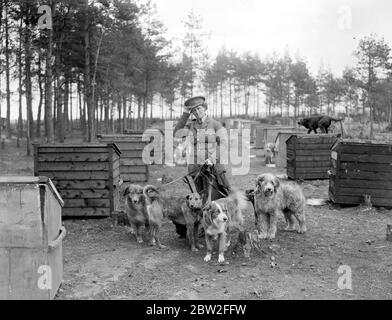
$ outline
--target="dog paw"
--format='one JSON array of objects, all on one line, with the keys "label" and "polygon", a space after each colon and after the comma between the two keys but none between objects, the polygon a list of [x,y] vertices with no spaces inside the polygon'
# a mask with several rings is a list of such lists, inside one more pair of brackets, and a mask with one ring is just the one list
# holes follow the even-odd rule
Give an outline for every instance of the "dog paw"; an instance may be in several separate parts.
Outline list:
[{"label": "dog paw", "polygon": [[218,263],[222,263],[226,260],[225,259],[223,254],[219,254],[218,259]]},{"label": "dog paw", "polygon": [[192,247],[191,250],[193,252],[198,252],[199,251],[198,248],[194,247]]},{"label": "dog paw", "polygon": [[302,234],[306,233],[307,230],[306,227],[304,227],[300,229],[297,231],[299,234]]},{"label": "dog paw", "polygon": [[209,262],[211,259],[211,254],[207,254],[204,258],[205,263],[206,262]]},{"label": "dog paw", "polygon": [[142,239],[138,239],[137,242],[138,243],[140,244],[144,242]]},{"label": "dog paw", "polygon": [[167,246],[160,244],[158,246],[159,249],[163,249],[167,248]]},{"label": "dog paw", "polygon": [[204,247],[205,246],[201,244],[197,244],[196,247],[199,249],[203,249]]}]

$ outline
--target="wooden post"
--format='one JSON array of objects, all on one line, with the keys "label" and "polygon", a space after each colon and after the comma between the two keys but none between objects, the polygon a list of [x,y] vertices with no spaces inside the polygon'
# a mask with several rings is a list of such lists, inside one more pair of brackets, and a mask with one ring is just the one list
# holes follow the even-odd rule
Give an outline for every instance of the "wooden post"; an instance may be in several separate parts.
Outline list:
[{"label": "wooden post", "polygon": [[386,239],[387,241],[391,241],[392,243],[392,224],[388,224],[387,227]]}]

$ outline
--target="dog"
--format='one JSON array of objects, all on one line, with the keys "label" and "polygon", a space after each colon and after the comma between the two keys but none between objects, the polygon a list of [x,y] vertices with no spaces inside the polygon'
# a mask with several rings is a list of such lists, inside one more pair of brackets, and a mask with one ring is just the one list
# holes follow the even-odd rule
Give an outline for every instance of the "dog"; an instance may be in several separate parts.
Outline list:
[{"label": "dog", "polygon": [[[308,134],[310,134],[313,130],[317,135],[317,129],[321,129],[322,133],[328,133],[328,130],[331,125],[332,121],[336,122],[340,122],[342,127],[342,121],[345,119],[335,119],[331,117],[327,116],[316,116],[312,117],[306,118],[300,120],[297,125],[301,125],[308,129]],[[342,128],[342,133],[343,131],[343,126]]]},{"label": "dog", "polygon": [[271,143],[267,143],[265,147],[266,155],[266,164],[272,164],[273,162],[273,158],[274,158],[276,153],[275,150],[275,144],[270,142]]},{"label": "dog", "polygon": [[224,253],[230,245],[230,241],[228,238],[228,233],[233,229],[237,229],[239,232],[239,241],[242,242],[246,241],[246,235],[244,227],[244,220],[242,212],[247,206],[246,196],[240,191],[231,192],[226,198],[223,198],[207,203],[203,210],[202,226],[204,228],[207,252],[204,258],[205,263],[211,261],[214,240],[218,240],[219,250],[218,262],[222,264],[225,260]]},{"label": "dog", "polygon": [[197,193],[193,193],[188,195],[187,195],[185,200],[181,206],[181,210],[183,214],[187,229],[186,236],[190,245],[192,251],[197,251],[204,246],[198,245],[199,232],[199,228],[203,215],[202,208],[203,204],[202,201],[202,197]]},{"label": "dog", "polygon": [[125,198],[126,206],[126,211],[129,222],[134,231],[138,243],[143,243],[142,231],[143,225],[150,237],[150,245],[156,245],[160,248],[165,248],[160,242],[158,234],[162,224],[163,216],[163,205],[158,191],[156,187],[149,185],[143,187],[135,184],[131,184],[124,190],[123,195]]},{"label": "dog", "polygon": [[[281,182],[278,177],[272,174],[262,174],[256,180],[256,186],[254,194],[255,220],[260,239],[274,239],[277,231],[277,221],[279,212],[283,212],[287,225],[285,230],[290,231],[297,231],[304,234],[307,231],[304,211],[306,202],[306,199],[300,186],[294,182]],[[294,216],[298,222],[299,228],[295,228],[295,223]]]}]

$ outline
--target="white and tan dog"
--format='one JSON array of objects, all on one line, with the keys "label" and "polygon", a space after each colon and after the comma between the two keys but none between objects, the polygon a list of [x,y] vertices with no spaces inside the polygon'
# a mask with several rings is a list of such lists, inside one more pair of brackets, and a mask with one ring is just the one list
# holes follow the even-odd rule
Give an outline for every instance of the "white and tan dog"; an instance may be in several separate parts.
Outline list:
[{"label": "white and tan dog", "polygon": [[205,234],[207,253],[204,259],[207,262],[211,260],[214,240],[218,240],[219,252],[218,262],[221,263],[225,261],[224,254],[230,244],[230,240],[228,238],[228,233],[232,228],[236,229],[240,232],[239,236],[239,240],[246,239],[244,227],[243,228],[244,220],[242,210],[247,207],[247,201],[245,195],[238,191],[232,193],[227,197],[216,200],[206,205],[203,209],[203,215],[202,224]]},{"label": "white and tan dog", "polygon": [[[274,239],[277,231],[277,221],[279,212],[283,212],[287,223],[286,231],[297,231],[300,233],[306,233],[306,227],[305,214],[304,212],[306,201],[302,190],[300,186],[294,182],[281,182],[277,176],[268,173],[259,176],[256,180],[256,186],[254,194],[254,201],[256,224],[260,239]],[[294,216],[299,224],[298,228],[295,227],[295,223]]]}]

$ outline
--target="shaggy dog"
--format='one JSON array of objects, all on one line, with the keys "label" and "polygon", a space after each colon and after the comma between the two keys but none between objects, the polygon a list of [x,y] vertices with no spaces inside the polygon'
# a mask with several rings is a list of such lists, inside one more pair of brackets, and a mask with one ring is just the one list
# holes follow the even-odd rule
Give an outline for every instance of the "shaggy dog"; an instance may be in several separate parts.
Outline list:
[{"label": "shaggy dog", "polygon": [[143,243],[142,230],[144,225],[150,237],[150,244],[153,245],[157,244],[158,248],[165,248],[160,242],[158,235],[163,219],[163,205],[159,195],[159,191],[154,186],[148,185],[143,188],[139,185],[132,184],[125,189],[123,195],[126,199],[126,211],[130,225],[136,233],[135,234],[138,243]]},{"label": "shaggy dog", "polygon": [[213,240],[218,240],[219,252],[218,262],[221,263],[225,261],[224,254],[230,244],[230,240],[227,238],[231,229],[237,229],[239,232],[239,241],[243,243],[247,239],[243,225],[244,221],[243,217],[242,210],[246,208],[247,204],[245,195],[238,191],[232,193],[227,197],[216,200],[206,205],[203,209],[203,215],[202,224],[205,234],[207,253],[204,259],[207,262],[211,260],[213,245]]},{"label": "shaggy dog", "polygon": [[[312,117],[301,119],[298,123],[298,124],[303,126],[308,129],[308,134],[310,134],[313,130],[317,135],[317,129],[320,128],[323,134],[324,133],[328,133],[328,129],[333,121],[338,122],[340,122],[342,127],[342,125],[341,121],[343,121],[343,119],[335,119],[328,116],[314,116],[316,117]],[[343,126],[342,128],[342,133],[343,131]]]},{"label": "shaggy dog", "polygon": [[199,228],[203,214],[202,209],[202,197],[197,193],[194,193],[187,195],[185,201],[182,203],[181,208],[187,228],[187,238],[189,242],[192,251],[198,251],[198,248],[202,248],[202,246],[198,244],[199,232]]},{"label": "shaggy dog", "polygon": [[[274,239],[276,234],[277,228],[276,226],[279,212],[283,212],[287,223],[286,231],[297,231],[304,234],[306,230],[304,209],[305,207],[305,197],[299,185],[293,182],[282,183],[274,174],[262,174],[256,180],[256,188],[254,194],[254,200],[256,224],[260,239]],[[295,217],[299,224],[299,228],[295,228],[295,221],[293,217]]]}]

